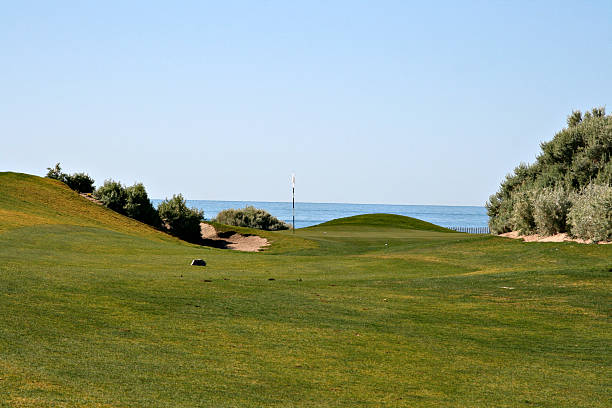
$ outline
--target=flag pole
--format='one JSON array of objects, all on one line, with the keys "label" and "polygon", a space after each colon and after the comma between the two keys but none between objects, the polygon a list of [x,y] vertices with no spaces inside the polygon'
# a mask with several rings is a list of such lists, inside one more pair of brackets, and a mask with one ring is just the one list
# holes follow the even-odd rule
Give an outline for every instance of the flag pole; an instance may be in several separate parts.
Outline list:
[{"label": "flag pole", "polygon": [[295,232],[295,174],[292,174],[291,178],[292,186],[292,230],[294,234]]}]

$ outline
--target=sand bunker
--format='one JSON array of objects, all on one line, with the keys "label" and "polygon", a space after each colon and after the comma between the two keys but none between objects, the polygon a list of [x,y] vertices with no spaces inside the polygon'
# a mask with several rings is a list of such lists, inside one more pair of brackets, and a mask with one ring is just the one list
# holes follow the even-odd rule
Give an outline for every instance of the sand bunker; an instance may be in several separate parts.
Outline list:
[{"label": "sand bunker", "polygon": [[[560,233],[550,236],[541,236],[536,234],[532,235],[520,235],[518,231],[514,231],[498,235],[504,237],[515,239],[522,239],[526,242],[575,242],[585,244],[589,244],[593,241],[575,238],[571,238],[567,233]],[[599,244],[611,244],[612,242],[599,242]]]},{"label": "sand bunker", "polygon": [[205,223],[201,223],[201,235],[206,245],[215,247],[248,252],[257,252],[269,245],[268,240],[259,236],[253,235],[243,235],[233,232],[217,232],[213,226]]},{"label": "sand bunker", "polygon": [[[243,235],[233,232],[224,232],[218,233],[214,227],[205,223],[200,223],[201,233],[204,246],[211,246],[216,248],[229,249],[248,252],[257,252],[270,245],[269,244],[268,240],[262,237],[254,235]],[[99,205],[104,205],[101,201],[97,199],[90,194],[80,193],[80,196]],[[169,229],[169,225],[164,225],[167,231]]]}]

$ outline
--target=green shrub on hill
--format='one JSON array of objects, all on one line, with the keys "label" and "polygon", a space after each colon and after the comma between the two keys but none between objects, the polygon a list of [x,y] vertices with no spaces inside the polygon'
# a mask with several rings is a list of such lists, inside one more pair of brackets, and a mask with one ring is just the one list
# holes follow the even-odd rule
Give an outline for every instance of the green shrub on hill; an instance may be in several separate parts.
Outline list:
[{"label": "green shrub on hill", "polygon": [[94,189],[94,180],[90,176],[85,173],[75,173],[71,175],[65,175],[64,182],[73,190],[80,193],[93,193]]},{"label": "green shrub on hill", "polygon": [[195,242],[201,240],[201,234],[200,223],[203,219],[203,211],[193,208],[188,208],[182,194],[173,195],[172,199],[165,199],[158,207],[158,212],[162,222],[168,229],[171,234],[188,241]]},{"label": "green shrub on hill", "polygon": [[[569,232],[577,236],[586,234],[595,234],[594,229],[579,227],[588,221],[581,221],[578,217],[592,217],[604,223],[610,204],[606,201],[592,207],[588,212],[584,206],[579,210],[573,212],[573,223],[568,223],[568,215],[571,211],[572,202],[577,203],[581,194],[586,194],[585,187],[591,184],[609,188],[612,184],[612,116],[606,115],[604,108],[595,108],[583,115],[580,111],[575,111],[567,117],[568,127],[558,132],[552,140],[541,144],[542,153],[538,156],[535,163],[529,165],[522,163],[503,181],[498,192],[491,196],[486,204],[490,220],[489,225],[493,233],[501,233],[513,230],[518,230],[524,233],[537,232],[544,235],[560,232]],[[587,202],[593,198],[584,198]],[[586,238],[595,239],[595,235]]]},{"label": "green shrub on hill", "polygon": [[104,182],[104,185],[98,188],[95,193],[95,197],[99,199],[105,206],[117,212],[137,220],[155,227],[159,227],[161,223],[157,210],[153,206],[142,183],[137,183],[129,187],[124,187],[121,183],[109,179]]},{"label": "green shrub on hill", "polygon": [[143,183],[137,183],[132,186],[126,188],[126,199],[124,207],[125,214],[130,217],[155,227],[160,226],[160,218],[158,212],[153,206],[149,198]]},{"label": "green shrub on hill", "polygon": [[109,179],[104,182],[103,186],[99,187],[94,194],[96,198],[102,202],[104,206],[122,214],[126,214],[125,208],[124,208],[127,202],[127,192],[125,187],[119,182]]},{"label": "green shrub on hill", "polygon": [[57,164],[53,167],[47,168],[47,172],[46,177],[49,178],[57,180],[62,181],[65,175],[66,174],[62,172],[61,168],[60,163],[55,163]]},{"label": "green shrub on hill", "polygon": [[273,216],[266,211],[252,206],[248,206],[243,209],[229,209],[221,211],[213,221],[223,224],[242,227],[246,227],[272,231],[289,229],[289,225]]},{"label": "green shrub on hill", "polygon": [[61,168],[60,163],[56,163],[56,165],[51,168],[47,168],[48,172],[47,171],[46,177],[58,180],[67,184],[69,188],[79,193],[92,193],[94,190],[94,179],[85,173],[81,173],[67,174],[62,172]]}]

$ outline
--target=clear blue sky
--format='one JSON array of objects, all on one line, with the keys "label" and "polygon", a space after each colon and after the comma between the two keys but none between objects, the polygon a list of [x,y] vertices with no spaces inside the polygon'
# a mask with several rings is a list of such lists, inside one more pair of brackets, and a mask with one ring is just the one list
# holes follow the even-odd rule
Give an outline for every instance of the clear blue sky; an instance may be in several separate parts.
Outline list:
[{"label": "clear blue sky", "polygon": [[43,175],[46,168],[59,161],[66,172],[87,171],[100,185],[107,177],[129,184],[141,180],[153,198],[163,198],[180,192],[190,199],[282,201],[290,198],[289,174],[295,172],[298,201],[331,202],[482,205],[507,174],[521,161],[534,162],[541,141],[551,139],[564,125],[569,111],[603,105],[612,110],[612,1],[455,2],[363,1],[270,1],[118,2],[6,1],[0,13],[0,171],[16,171]]}]

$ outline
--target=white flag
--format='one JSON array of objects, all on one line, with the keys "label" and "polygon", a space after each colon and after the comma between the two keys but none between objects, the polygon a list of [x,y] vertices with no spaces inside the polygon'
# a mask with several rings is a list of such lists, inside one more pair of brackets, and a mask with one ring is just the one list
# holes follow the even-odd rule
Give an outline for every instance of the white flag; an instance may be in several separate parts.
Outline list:
[{"label": "white flag", "polygon": [[291,178],[292,188],[295,188],[295,174],[292,174]]}]

